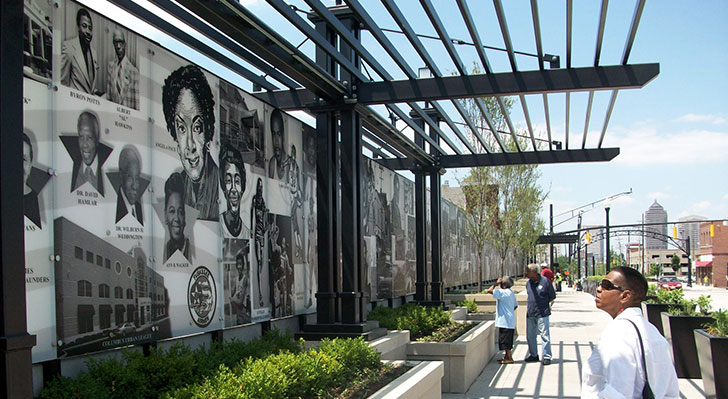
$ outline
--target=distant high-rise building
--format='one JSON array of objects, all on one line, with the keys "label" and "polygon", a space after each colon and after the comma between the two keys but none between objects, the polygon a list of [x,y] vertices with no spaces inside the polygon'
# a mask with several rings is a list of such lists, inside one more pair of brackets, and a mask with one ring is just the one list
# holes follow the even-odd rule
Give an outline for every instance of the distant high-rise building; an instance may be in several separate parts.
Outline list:
[{"label": "distant high-rise building", "polygon": [[684,241],[689,235],[690,239],[691,254],[695,254],[700,247],[700,222],[708,220],[705,217],[697,215],[690,215],[679,219],[680,222],[695,222],[693,223],[678,224],[678,237]]},{"label": "distant high-rise building", "polygon": [[[667,237],[667,213],[661,205],[656,200],[645,213],[645,230],[660,234]],[[647,235],[645,245],[646,249],[667,249],[667,243],[666,238],[657,238]],[[649,225],[653,223],[661,223],[661,225]]]}]

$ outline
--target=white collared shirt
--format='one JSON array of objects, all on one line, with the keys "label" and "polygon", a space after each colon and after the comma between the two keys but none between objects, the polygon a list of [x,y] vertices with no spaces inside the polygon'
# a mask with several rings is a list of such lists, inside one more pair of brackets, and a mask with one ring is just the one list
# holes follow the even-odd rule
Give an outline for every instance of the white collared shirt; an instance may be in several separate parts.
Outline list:
[{"label": "white collared shirt", "polygon": [[591,355],[582,368],[582,399],[593,398],[606,399],[641,398],[644,385],[644,373],[642,365],[642,356],[637,333],[634,327],[627,319],[633,321],[639,329],[643,342],[650,384],[656,399],[671,399],[680,397],[677,378],[668,343],[658,330],[643,317],[640,309],[635,306],[626,309],[607,325]]}]

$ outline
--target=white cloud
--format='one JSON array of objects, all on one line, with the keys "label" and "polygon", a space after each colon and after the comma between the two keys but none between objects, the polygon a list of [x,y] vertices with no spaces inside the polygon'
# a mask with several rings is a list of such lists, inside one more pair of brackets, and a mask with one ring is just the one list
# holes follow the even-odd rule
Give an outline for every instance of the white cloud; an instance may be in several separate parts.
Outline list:
[{"label": "white cloud", "polygon": [[702,122],[706,122],[714,124],[724,124],[728,121],[725,117],[717,115],[705,114],[696,114],[690,113],[680,117],[675,120],[681,122],[689,123]]},{"label": "white cloud", "polygon": [[728,194],[724,194],[726,195],[723,195],[722,199],[724,200],[728,200]]},{"label": "white cloud", "polygon": [[668,133],[658,132],[657,127],[653,125],[630,130],[625,134],[616,134],[608,135],[609,139],[604,147],[620,147],[620,155],[615,158],[614,162],[623,166],[672,166],[725,161],[725,155],[728,151],[728,132],[721,132],[702,130],[695,130],[676,133]]},{"label": "white cloud", "polygon": [[691,206],[691,209],[698,211],[704,210],[710,208],[712,204],[708,201],[701,201],[697,203],[696,203]]}]

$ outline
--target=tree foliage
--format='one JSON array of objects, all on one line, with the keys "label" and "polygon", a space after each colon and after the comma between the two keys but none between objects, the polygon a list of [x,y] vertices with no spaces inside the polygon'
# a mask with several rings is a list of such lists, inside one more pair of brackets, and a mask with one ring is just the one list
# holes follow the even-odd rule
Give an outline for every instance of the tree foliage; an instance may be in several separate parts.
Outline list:
[{"label": "tree foliage", "polygon": [[[540,173],[536,165],[508,165],[471,168],[468,174],[460,182],[466,201],[465,209],[468,232],[478,245],[478,257],[481,262],[479,269],[479,282],[482,274],[483,253],[486,243],[494,248],[500,260],[499,269],[500,275],[504,275],[504,263],[509,254],[513,252],[528,253],[532,250],[539,235],[544,230],[544,224],[539,215],[545,194],[538,184]],[[494,97],[481,99],[465,101],[466,110],[470,118],[478,128],[479,139],[473,131],[469,132],[471,144],[480,151],[484,150],[481,140],[485,142],[489,149],[500,150],[500,146],[481,111],[483,107],[491,119],[493,127],[498,131],[503,131],[507,124],[503,112],[507,112],[514,102],[508,98],[502,98],[503,108]],[[517,131],[515,135],[498,134],[506,151],[511,152],[530,147],[530,142],[517,136],[523,134]],[[476,66],[473,72],[480,73]]]}]

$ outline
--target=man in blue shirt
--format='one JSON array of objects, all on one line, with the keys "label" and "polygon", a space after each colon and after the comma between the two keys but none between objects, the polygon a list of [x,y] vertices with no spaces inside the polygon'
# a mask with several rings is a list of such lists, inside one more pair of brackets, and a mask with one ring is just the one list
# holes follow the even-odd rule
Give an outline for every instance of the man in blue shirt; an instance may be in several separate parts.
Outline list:
[{"label": "man in blue shirt", "polygon": [[526,362],[535,362],[539,361],[536,332],[540,333],[542,345],[542,365],[549,365],[552,359],[549,326],[549,317],[551,313],[550,307],[556,296],[554,289],[550,281],[545,277],[540,274],[539,266],[533,263],[527,265],[526,272],[526,276],[529,280],[526,285],[527,293],[527,339],[529,350],[528,356],[525,359]]}]

